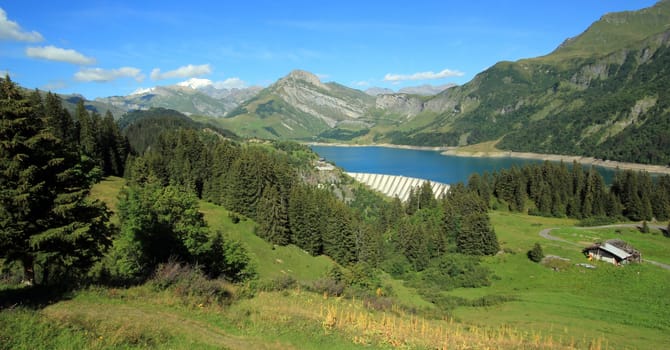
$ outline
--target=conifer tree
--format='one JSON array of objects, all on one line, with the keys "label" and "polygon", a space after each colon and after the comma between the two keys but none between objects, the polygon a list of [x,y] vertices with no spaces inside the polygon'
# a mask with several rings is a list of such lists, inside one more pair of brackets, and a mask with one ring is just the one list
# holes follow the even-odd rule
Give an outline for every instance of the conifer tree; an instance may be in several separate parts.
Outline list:
[{"label": "conifer tree", "polygon": [[530,260],[537,263],[541,261],[544,257],[544,254],[541,246],[539,243],[535,243],[532,249],[527,252],[527,255]]},{"label": "conifer tree", "polygon": [[125,160],[129,151],[127,140],[121,133],[110,111],[108,110],[101,122],[100,129],[100,148],[102,155],[103,173],[107,175],[122,176],[124,172]]},{"label": "conifer tree", "polygon": [[302,185],[296,185],[292,187],[289,200],[289,221],[291,232],[291,241],[314,256],[322,253],[322,237],[324,229],[323,210],[319,209],[324,207],[323,202],[327,201],[321,190],[315,189]]},{"label": "conifer tree", "polygon": [[[58,273],[60,277],[71,277],[86,270],[98,259],[109,243],[108,211],[102,202],[88,200],[87,196],[90,186],[85,170],[81,163],[78,150],[66,139],[59,137],[64,130],[57,127],[64,114],[48,112],[35,95],[30,99],[24,98],[12,81],[7,77],[0,82],[0,257],[10,261],[20,261],[23,266],[25,280],[30,283],[36,282],[36,265],[42,273],[40,282],[49,283],[51,274]],[[56,103],[50,102],[56,111],[61,108]]]},{"label": "conifer tree", "polygon": [[258,235],[263,238],[272,243],[280,245],[286,245],[290,243],[290,234],[288,222],[288,217],[286,208],[282,202],[280,195],[276,187],[272,185],[266,188],[258,204],[257,220],[259,225],[258,228]]},{"label": "conifer tree", "polygon": [[464,216],[461,232],[456,236],[456,243],[459,253],[470,255],[493,255],[498,251],[499,245],[494,231],[490,223],[490,220],[486,214],[479,213],[475,213]]},{"label": "conifer tree", "polygon": [[356,234],[355,230],[356,226],[355,220],[351,213],[346,205],[338,201],[329,201],[326,218],[327,224],[323,239],[323,247],[324,253],[332,258],[339,263],[346,265],[355,262],[358,255],[357,246],[355,240]]}]

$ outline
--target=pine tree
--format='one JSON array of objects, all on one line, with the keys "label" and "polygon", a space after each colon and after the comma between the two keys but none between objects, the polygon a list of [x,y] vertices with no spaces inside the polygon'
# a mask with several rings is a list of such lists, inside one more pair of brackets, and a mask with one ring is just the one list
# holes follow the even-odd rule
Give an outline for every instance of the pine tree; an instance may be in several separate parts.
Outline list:
[{"label": "pine tree", "polygon": [[263,189],[265,185],[264,172],[264,167],[267,163],[266,159],[267,157],[264,152],[254,147],[250,147],[243,150],[240,155],[232,164],[227,179],[228,183],[224,197],[226,206],[235,211],[254,218],[257,213],[256,207],[263,193]]},{"label": "pine tree", "polygon": [[[52,273],[58,273],[60,277],[71,277],[86,270],[99,259],[109,243],[108,211],[102,202],[91,202],[87,197],[90,186],[87,174],[82,166],[77,148],[61,136],[56,126],[64,113],[49,113],[34,94],[31,99],[24,98],[10,79],[6,78],[0,81],[0,174],[0,256],[9,261],[19,261],[23,265],[25,281],[35,283],[35,266],[40,267],[42,283],[49,283]],[[60,107],[53,103],[56,110]]]},{"label": "pine tree", "polygon": [[269,186],[263,193],[258,205],[257,219],[258,223],[258,235],[271,243],[281,245],[286,245],[290,243],[290,234],[288,220],[287,209],[282,202],[279,192],[275,186]]},{"label": "pine tree", "polygon": [[323,215],[319,208],[321,199],[325,200],[319,189],[313,189],[303,185],[296,185],[291,188],[288,213],[291,235],[291,241],[314,256],[322,253]]},{"label": "pine tree", "polygon": [[535,243],[532,249],[527,252],[527,255],[530,260],[537,263],[541,261],[544,257],[544,254],[541,246],[539,243]]},{"label": "pine tree", "polygon": [[354,217],[346,205],[338,201],[328,201],[328,208],[325,208],[327,222],[323,237],[323,247],[324,253],[332,258],[339,263],[345,265],[355,262],[358,255],[356,240],[356,225]]},{"label": "pine tree", "polygon": [[492,255],[498,252],[499,246],[495,233],[490,223],[490,220],[486,214],[477,213],[463,216],[463,221],[462,228],[456,238],[456,244],[459,253],[470,255]]},{"label": "pine tree", "polygon": [[117,124],[114,119],[110,111],[108,110],[101,122],[101,128],[99,137],[100,141],[100,148],[102,159],[102,165],[104,174],[107,175],[122,176],[124,172],[125,161],[128,153],[127,139],[122,136]]},{"label": "pine tree", "polygon": [[419,206],[421,209],[434,208],[437,206],[437,202],[435,196],[433,192],[431,183],[429,181],[425,181],[419,188]]},{"label": "pine tree", "polygon": [[642,224],[641,231],[643,233],[648,233],[650,232],[650,228],[646,220],[644,220]]}]

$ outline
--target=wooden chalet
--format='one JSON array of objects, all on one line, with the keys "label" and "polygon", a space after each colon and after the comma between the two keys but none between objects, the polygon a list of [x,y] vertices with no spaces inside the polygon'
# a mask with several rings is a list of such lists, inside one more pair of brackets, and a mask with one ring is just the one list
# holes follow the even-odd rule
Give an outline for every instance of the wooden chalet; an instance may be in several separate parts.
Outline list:
[{"label": "wooden chalet", "polygon": [[626,264],[632,262],[641,262],[641,254],[637,251],[633,249],[626,249],[619,247],[607,242],[603,243],[596,243],[586,248],[582,251],[589,260],[599,260],[611,263],[617,265]]}]

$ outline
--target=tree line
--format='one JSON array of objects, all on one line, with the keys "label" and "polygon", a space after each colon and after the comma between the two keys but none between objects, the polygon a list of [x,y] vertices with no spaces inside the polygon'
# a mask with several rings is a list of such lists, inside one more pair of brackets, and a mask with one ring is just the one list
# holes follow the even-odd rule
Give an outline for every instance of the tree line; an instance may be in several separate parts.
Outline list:
[{"label": "tree line", "polygon": [[76,284],[87,281],[128,284],[145,281],[158,265],[172,259],[199,266],[211,277],[221,276],[236,281],[252,277],[255,271],[243,246],[236,242],[228,241],[221,233],[209,231],[198,208],[196,196],[182,187],[150,181],[141,186],[133,182],[121,194],[119,209],[120,227],[110,223],[111,212],[103,202],[89,198],[90,187],[104,176],[125,174],[127,157],[130,151],[128,142],[109,113],[102,117],[95,111],[88,111],[80,100],[73,116],[63,108],[60,98],[50,93],[44,95],[37,91],[25,93],[7,76],[0,80],[0,259],[3,269],[21,268],[24,283],[33,284]]},{"label": "tree line", "polygon": [[626,219],[637,221],[654,219],[664,221],[670,217],[670,175],[661,175],[653,177],[648,172],[637,172],[629,170],[617,171],[610,186],[606,185],[603,178],[593,166],[586,170],[576,162],[569,166],[564,163],[553,163],[548,161],[541,164],[526,165],[522,167],[514,167],[493,173],[475,174],[471,175],[468,181],[468,188],[476,192],[495,209],[502,206],[509,210],[544,216],[567,217],[580,219],[607,218],[614,220]]},{"label": "tree line", "polygon": [[18,261],[23,269],[23,277],[26,282],[33,283],[38,273],[42,283],[48,283],[51,278],[67,278],[87,271],[102,255],[110,245],[112,228],[109,222],[110,213],[103,202],[87,198],[92,184],[98,181],[102,175],[123,171],[123,149],[111,145],[118,135],[115,123],[79,108],[74,119],[63,107],[59,98],[50,93],[43,98],[37,90],[27,96],[6,76],[0,83],[0,255],[7,262]]}]

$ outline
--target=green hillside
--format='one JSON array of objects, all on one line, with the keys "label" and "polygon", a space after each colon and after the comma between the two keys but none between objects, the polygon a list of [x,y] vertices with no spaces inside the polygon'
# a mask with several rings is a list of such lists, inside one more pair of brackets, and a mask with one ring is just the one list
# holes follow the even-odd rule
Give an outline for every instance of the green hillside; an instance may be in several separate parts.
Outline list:
[{"label": "green hillside", "polygon": [[128,140],[132,149],[139,153],[143,153],[148,146],[156,143],[160,134],[165,131],[176,129],[204,130],[208,130],[222,137],[230,139],[238,139],[238,136],[234,133],[218,126],[209,119],[203,122],[195,121],[182,113],[175,110],[160,108],[152,108],[148,110],[136,110],[125,113],[118,123],[121,130]]},{"label": "green hillside", "polygon": [[377,140],[401,144],[462,146],[497,140],[499,149],[542,153],[582,155],[614,160],[656,164],[670,164],[668,125],[670,97],[667,93],[670,79],[670,37],[669,32],[670,2],[664,1],[651,8],[639,11],[606,15],[580,36],[565,43],[553,53],[543,57],[512,62],[501,62],[479,74],[470,83],[449,89],[427,101],[455,107],[435,114],[422,113],[415,117],[410,128],[403,126],[393,129],[379,127],[372,130]]},{"label": "green hillside", "polygon": [[662,0],[652,7],[638,11],[630,11],[606,14],[580,35],[574,38],[567,39],[562,45],[549,55],[545,56],[547,60],[556,62],[563,60],[579,57],[584,58],[606,54],[626,49],[633,43],[639,42],[655,35],[660,34],[670,29],[670,1]]},{"label": "green hillside", "polygon": [[[486,259],[485,264],[495,271],[496,279],[489,287],[456,289],[444,294],[450,297],[474,300],[485,295],[504,295],[512,301],[480,307],[457,307],[448,319],[436,319],[398,306],[379,311],[359,299],[329,298],[309,291],[300,285],[280,291],[258,292],[249,297],[243,286],[227,286],[236,297],[231,304],[203,304],[204,298],[181,293],[179,287],[160,290],[152,284],[128,288],[109,288],[93,287],[70,294],[65,298],[53,297],[47,306],[34,309],[20,307],[0,310],[0,340],[11,349],[30,348],[68,349],[72,347],[106,349],[178,348],[206,349],[215,348],[245,349],[250,348],[283,349],[430,348],[468,349],[472,347],[566,349],[576,348],[615,349],[662,348],[669,340],[668,289],[670,278],[668,271],[647,264],[618,268],[599,262],[596,269],[584,269],[573,264],[584,260],[579,248],[568,243],[542,240],[537,233],[544,228],[561,227],[554,235],[576,242],[588,241],[593,237],[614,236],[637,242],[652,241],[663,254],[670,252],[670,241],[656,232],[646,235],[634,230],[597,229],[576,231],[573,220],[533,217],[496,210],[492,216],[504,253]],[[211,227],[225,232],[228,236],[241,239],[253,254],[259,269],[261,281],[269,281],[288,273],[303,282],[317,278],[333,264],[327,259],[311,257],[293,246],[273,248],[252,233],[254,224],[250,219],[233,224],[224,208],[201,202],[201,208]],[[524,254],[534,242],[540,242],[546,255],[557,255],[573,260],[558,271],[528,260]],[[112,177],[93,189],[105,198],[113,198],[124,182]],[[398,289],[391,304],[420,298],[413,289]],[[5,297],[21,292],[6,286],[0,292]],[[394,286],[403,287],[403,281],[394,281]]]},{"label": "green hillside", "polygon": [[221,125],[231,128],[243,136],[276,139],[287,139],[310,140],[323,132],[330,130],[340,122],[357,124],[355,120],[358,116],[362,116],[374,105],[374,98],[361,91],[349,88],[336,83],[323,83],[314,75],[308,72],[296,70],[260,92],[253,98],[245,102],[219,120]]}]

